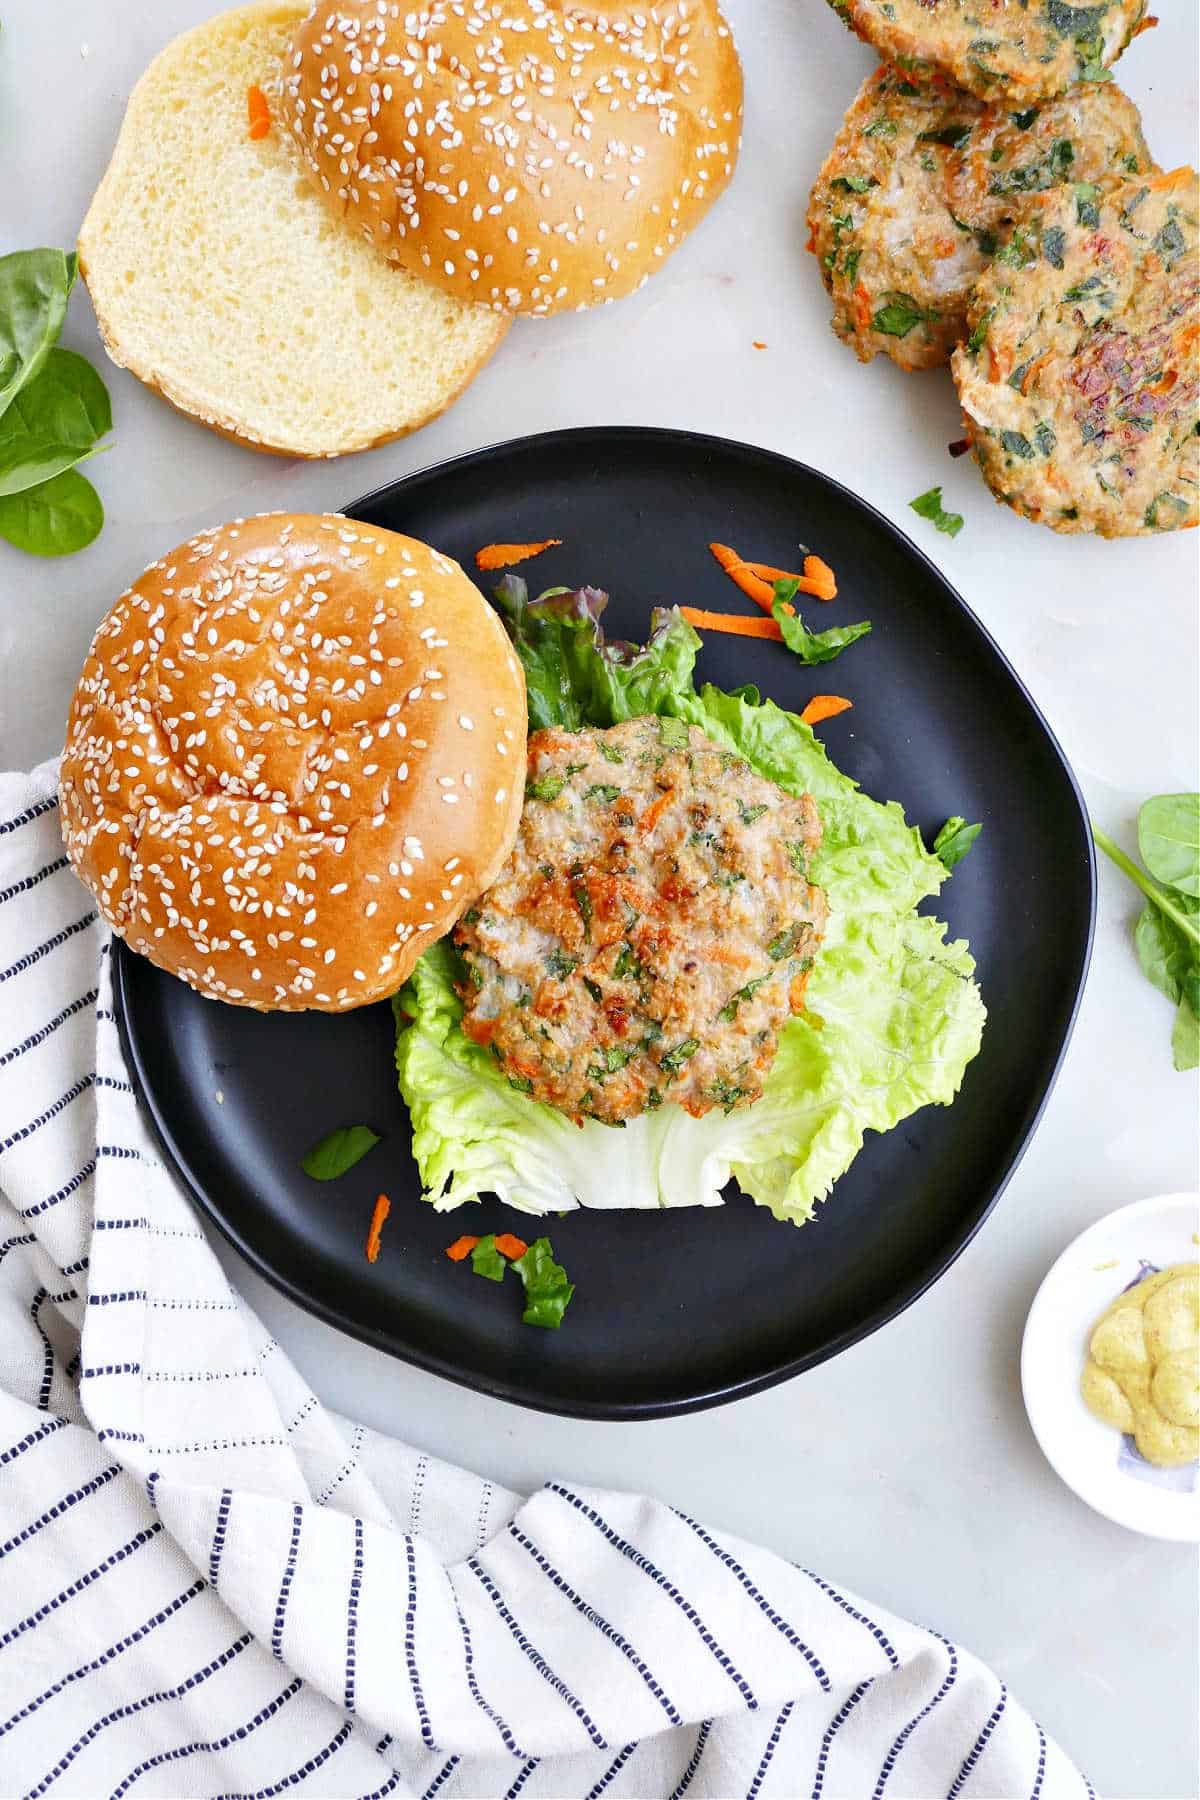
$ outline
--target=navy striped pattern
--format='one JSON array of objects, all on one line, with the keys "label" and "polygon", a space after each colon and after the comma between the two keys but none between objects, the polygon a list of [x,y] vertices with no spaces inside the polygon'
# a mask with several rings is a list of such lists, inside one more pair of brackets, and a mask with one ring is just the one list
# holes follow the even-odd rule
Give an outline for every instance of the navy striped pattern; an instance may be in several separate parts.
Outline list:
[{"label": "navy striped pattern", "polygon": [[1079,1800],[1086,1786],[1023,1711],[966,1655],[767,1554],[729,1541],[689,1514],[557,1483],[527,1501],[333,1417],[234,1293],[147,1134],[120,1054],[105,937],[62,854],[51,770],[31,780],[6,778],[0,808],[0,1340],[18,1348],[0,1370],[0,1762],[5,1790],[39,1800],[85,1794],[122,1800],[183,1790],[245,1800],[296,1794],[508,1800],[815,1796],[818,1800],[928,1792],[963,1800],[978,1787],[1045,1800]]}]

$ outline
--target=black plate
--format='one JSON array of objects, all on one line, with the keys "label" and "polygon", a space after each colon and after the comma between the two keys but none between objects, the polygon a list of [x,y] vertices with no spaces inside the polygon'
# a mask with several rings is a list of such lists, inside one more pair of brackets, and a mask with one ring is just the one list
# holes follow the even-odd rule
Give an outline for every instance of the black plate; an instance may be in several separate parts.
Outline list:
[{"label": "black plate", "polygon": [[[733,1193],[724,1209],[572,1214],[549,1225],[555,1250],[578,1285],[565,1328],[555,1334],[521,1326],[514,1281],[496,1287],[447,1262],[443,1249],[461,1230],[522,1229],[521,1218],[493,1201],[446,1216],[423,1204],[393,1073],[390,1009],[382,1006],[345,1015],[261,1015],[208,1001],[118,945],[115,978],[128,1057],[167,1155],[198,1203],[262,1275],[321,1318],[422,1367],[522,1405],[595,1418],[659,1417],[743,1396],[818,1363],[892,1319],[948,1268],[990,1211],[1024,1151],[1055,1078],[1072,1026],[1091,950],[1096,876],[1086,814],[1071,771],[1047,725],[993,641],[933,566],[885,518],[822,474],[767,451],[683,432],[617,428],[556,432],[479,452],[402,481],[346,509],[361,519],[426,539],[470,567],[480,544],[561,536],[566,545],[532,565],[534,586],[593,581],[614,594],[606,624],[615,635],[644,637],[652,604],[676,601],[727,608],[741,603],[705,549],[717,537],[786,568],[803,539],[836,567],[843,596],[819,623],[871,617],[875,631],[831,671],[805,671],[774,645],[710,636],[700,671],[726,688],[752,681],[791,709],[830,685],[855,697],[854,711],[820,728],[836,761],[878,799],[897,798],[926,833],[954,812],[986,822],[982,837],[936,904],[955,934],[970,937],[991,1019],[953,1108],[928,1108],[867,1144],[813,1225],[797,1231]],[[386,1143],[340,1181],[320,1186],[300,1172],[299,1156],[324,1131],[361,1120],[388,1134]],[[362,1246],[377,1190],[393,1198],[380,1261],[368,1266]]]}]

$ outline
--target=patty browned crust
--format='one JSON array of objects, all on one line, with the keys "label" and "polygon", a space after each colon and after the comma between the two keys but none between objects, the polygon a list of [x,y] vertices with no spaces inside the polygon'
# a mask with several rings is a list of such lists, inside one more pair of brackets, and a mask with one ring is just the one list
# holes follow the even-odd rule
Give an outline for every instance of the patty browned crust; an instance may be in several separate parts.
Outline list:
[{"label": "patty browned crust", "polygon": [[615,1125],[671,1101],[696,1116],[749,1103],[760,1095],[783,1025],[799,1009],[827,916],[824,893],[808,881],[810,859],[821,839],[813,798],[793,798],[681,720],[646,716],[603,731],[540,731],[529,738],[526,802],[516,846],[498,880],[465,916],[456,935],[468,972],[463,1030],[492,1053],[515,1087],[581,1121],[585,1115]]},{"label": "patty browned crust", "polygon": [[969,311],[970,337],[954,355],[953,370],[976,458],[997,499],[1059,531],[1121,536],[1146,534],[1196,525],[1200,454],[1200,269],[1197,256],[1200,193],[1195,172],[1185,169],[1145,181],[1131,180],[1104,197],[1085,184],[1043,195],[1027,226],[1017,228],[975,290]]},{"label": "patty browned crust", "polygon": [[1016,111],[1003,104],[989,105],[940,83],[919,83],[895,65],[885,64],[867,78],[849,111],[813,188],[809,208],[810,241],[834,304],[833,329],[865,362],[881,352],[909,371],[947,364],[955,344],[965,337],[968,294],[997,248],[999,233],[1027,212],[1030,197],[1064,183],[1088,182],[1103,189],[1133,175],[1155,172],[1136,106],[1112,83],[1083,83],[1057,98]]},{"label": "patty browned crust", "polygon": [[858,36],[920,78],[938,74],[986,100],[1006,99],[1022,105],[1061,92],[1075,82],[1100,80],[1134,35],[1145,12],[1146,0],[1098,0],[1082,6],[1059,0],[919,0],[829,0],[834,10]]}]

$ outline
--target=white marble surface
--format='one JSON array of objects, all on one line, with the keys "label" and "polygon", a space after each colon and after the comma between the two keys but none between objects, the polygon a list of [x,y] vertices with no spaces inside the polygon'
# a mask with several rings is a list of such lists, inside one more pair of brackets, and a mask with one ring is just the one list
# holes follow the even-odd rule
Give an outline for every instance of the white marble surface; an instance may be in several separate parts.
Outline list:
[{"label": "white marble surface", "polygon": [[[1170,1069],[1170,1009],[1139,975],[1129,944],[1132,892],[1105,867],[1095,959],[1074,1043],[1034,1145],[989,1225],[936,1290],[881,1334],[800,1380],[713,1414],[644,1426],[596,1425],[544,1418],[485,1400],[364,1349],[303,1315],[221,1251],[231,1273],[329,1403],[518,1487],[564,1471],[583,1481],[650,1488],[968,1643],[1009,1681],[1107,1795],[1182,1797],[1197,1792],[1195,1555],[1184,1546],[1141,1540],[1087,1512],[1043,1463],[1021,1410],[1017,1357],[1024,1314],[1044,1270],[1080,1227],[1127,1200],[1196,1183],[1196,1082]],[[807,186],[870,58],[818,0],[728,0],[748,72],[746,149],[733,192],[642,296],[601,314],[519,325],[457,408],[418,437],[342,464],[299,465],[244,452],[178,417],[126,375],[109,369],[117,447],[91,470],[109,513],[105,533],[89,551],[55,565],[0,547],[0,768],[25,765],[57,749],[67,700],[93,628],[118,592],[149,560],[202,525],[248,509],[332,507],[407,471],[494,440],[556,426],[626,422],[680,425],[749,439],[810,461],[857,488],[932,553],[999,639],[1059,732],[1099,821],[1127,841],[1137,802],[1148,792],[1197,787],[1197,535],[1113,544],[1058,538],[994,506],[969,463],[945,456],[959,425],[950,380],[858,365],[828,332],[825,296],[803,244]],[[0,46],[0,250],[71,241],[114,139],[127,91],[155,48],[209,11],[209,0],[7,0]],[[1197,10],[1193,0],[1163,0],[1161,27],[1135,43],[1120,68],[1163,167],[1195,155]],[[908,513],[906,501],[938,480],[968,523],[954,543]],[[64,342],[99,357],[87,295],[75,295]]]}]

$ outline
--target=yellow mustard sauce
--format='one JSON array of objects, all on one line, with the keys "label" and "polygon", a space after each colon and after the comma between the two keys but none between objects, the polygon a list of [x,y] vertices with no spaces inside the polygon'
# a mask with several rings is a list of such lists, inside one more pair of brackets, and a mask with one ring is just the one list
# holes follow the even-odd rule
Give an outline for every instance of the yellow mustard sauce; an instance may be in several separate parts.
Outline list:
[{"label": "yellow mustard sauce", "polygon": [[1081,1385],[1082,1397],[1094,1415],[1103,1422],[1133,1436],[1139,1453],[1149,1462],[1161,1466],[1180,1466],[1200,1457],[1200,1263],[1180,1263],[1150,1276],[1116,1298],[1092,1329]]}]

